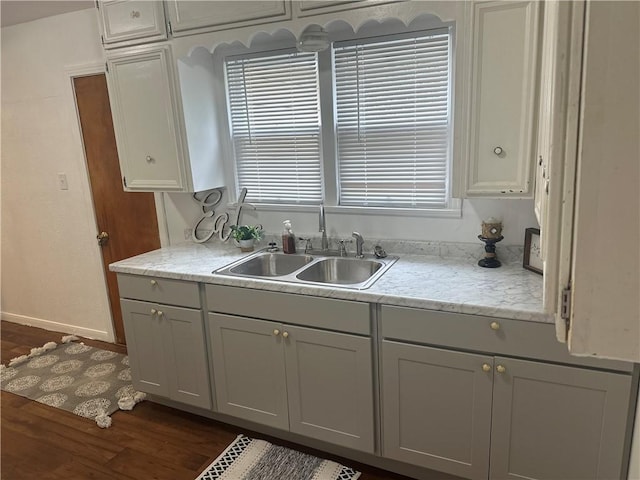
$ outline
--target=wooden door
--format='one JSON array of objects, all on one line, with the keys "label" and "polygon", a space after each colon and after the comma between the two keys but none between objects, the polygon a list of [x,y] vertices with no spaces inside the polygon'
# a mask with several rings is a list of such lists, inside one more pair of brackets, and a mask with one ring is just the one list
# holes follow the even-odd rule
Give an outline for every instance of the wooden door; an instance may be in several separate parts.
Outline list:
[{"label": "wooden door", "polygon": [[491,440],[490,479],[614,479],[625,478],[625,437],[632,379],[630,375],[506,358],[496,357],[495,362]]},{"label": "wooden door", "polygon": [[290,431],[299,434],[373,454],[374,450],[373,377],[373,364],[370,338],[346,334],[284,325],[285,352]]},{"label": "wooden door", "polygon": [[385,457],[472,479],[487,479],[489,467],[489,449],[491,425],[492,374],[493,358],[488,356],[406,344],[385,340],[382,344],[382,405],[383,453]]},{"label": "wooden door", "polygon": [[285,366],[283,350],[283,327],[279,323],[234,316],[209,313],[209,332],[213,353],[213,368],[217,406],[220,412],[266,425],[287,430],[289,429]]},{"label": "wooden door", "polygon": [[116,343],[126,343],[121,311],[116,274],[109,271],[108,264],[142,253],[160,248],[160,243],[154,197],[152,193],[129,193],[123,191],[105,75],[103,74],[74,78],[74,86],[96,218],[98,232],[106,232],[109,236],[101,247],[104,268],[116,339]]}]

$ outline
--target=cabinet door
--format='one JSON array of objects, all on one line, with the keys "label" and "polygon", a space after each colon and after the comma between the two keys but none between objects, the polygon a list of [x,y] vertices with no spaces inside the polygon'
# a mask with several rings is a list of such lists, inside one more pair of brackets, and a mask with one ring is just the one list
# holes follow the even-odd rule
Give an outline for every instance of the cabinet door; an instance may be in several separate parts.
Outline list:
[{"label": "cabinet door", "polygon": [[282,330],[282,326],[278,323],[228,315],[209,314],[210,328],[210,341],[213,351],[213,368],[217,405],[220,412],[281,429],[288,429],[289,425],[288,417]]},{"label": "cabinet door", "polygon": [[115,1],[102,1],[98,3],[99,14],[101,22],[103,41],[105,48],[111,48],[124,46],[165,39],[167,38],[162,1],[113,0]]},{"label": "cabinet door", "polygon": [[501,196],[532,197],[532,171],[534,163],[532,146],[535,112],[536,74],[539,6],[537,1],[514,1],[510,2],[474,2],[473,27],[473,58],[470,115],[469,163],[466,175],[466,196]]},{"label": "cabinet door", "polygon": [[213,2],[174,0],[169,0],[167,4],[167,12],[171,25],[171,29],[174,35],[186,31],[190,34],[208,31],[219,30],[290,19],[290,9],[289,2],[282,0],[240,1],[217,1]]},{"label": "cabinet door", "polygon": [[374,448],[372,357],[370,338],[285,325],[285,352],[290,431],[342,446],[373,453]]},{"label": "cabinet door", "polygon": [[121,303],[133,386],[140,391],[165,397],[169,397],[169,384],[164,360],[165,350],[165,345],[162,321],[157,314],[157,307],[152,303],[122,299]]},{"label": "cabinet door", "polygon": [[488,473],[493,365],[492,357],[400,343],[384,340],[382,344],[382,381],[383,456],[468,478],[486,479]]},{"label": "cabinet door", "polygon": [[125,190],[136,191],[181,191],[184,186],[182,162],[183,156],[179,141],[178,112],[175,101],[175,88],[171,65],[171,51],[168,45],[149,47],[138,47],[110,55],[107,59],[109,92],[119,157]]},{"label": "cabinet door", "polygon": [[211,409],[211,395],[204,329],[202,311],[193,309],[159,305],[157,314],[160,318],[163,325],[165,363],[169,385],[169,398],[190,405],[207,409]]},{"label": "cabinet door", "polygon": [[620,374],[496,357],[496,368],[505,371],[495,374],[491,440],[491,479],[608,479],[621,478],[624,461],[624,442],[632,376]]}]

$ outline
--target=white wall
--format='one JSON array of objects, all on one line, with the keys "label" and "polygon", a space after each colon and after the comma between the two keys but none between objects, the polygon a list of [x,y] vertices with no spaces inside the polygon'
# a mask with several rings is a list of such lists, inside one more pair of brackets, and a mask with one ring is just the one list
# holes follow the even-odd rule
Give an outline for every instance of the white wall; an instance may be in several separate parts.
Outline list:
[{"label": "white wall", "polygon": [[[96,227],[82,145],[69,76],[66,70],[73,67],[104,62],[94,8],[3,28],[1,32],[2,116],[2,164],[1,169],[2,193],[1,257],[2,267],[2,318],[14,321],[106,340],[113,340],[111,320],[100,253],[95,239]],[[57,173],[65,173],[68,178],[69,190],[58,190]]]},{"label": "white wall", "polygon": [[[442,218],[387,215],[340,214],[330,207],[326,208],[326,222],[329,236],[339,238],[349,238],[354,230],[362,234],[365,238],[386,239],[403,239],[417,241],[436,241],[474,243],[483,246],[477,237],[481,232],[481,221],[491,217],[502,220],[504,240],[500,245],[523,245],[525,228],[538,226],[533,210],[533,200],[525,200],[503,199],[499,200],[483,199],[475,199],[463,201],[462,216],[457,218]],[[262,224],[267,233],[279,234],[282,230],[282,220],[291,219],[296,235],[318,236],[318,207],[309,207],[293,211],[257,210],[243,209],[242,222],[246,224],[255,223]],[[172,243],[184,242],[184,230],[193,228],[200,216],[199,206],[192,198],[191,194],[172,194],[165,194],[165,205],[169,227],[169,233]],[[221,205],[216,211],[216,215],[226,209],[226,205]]]}]

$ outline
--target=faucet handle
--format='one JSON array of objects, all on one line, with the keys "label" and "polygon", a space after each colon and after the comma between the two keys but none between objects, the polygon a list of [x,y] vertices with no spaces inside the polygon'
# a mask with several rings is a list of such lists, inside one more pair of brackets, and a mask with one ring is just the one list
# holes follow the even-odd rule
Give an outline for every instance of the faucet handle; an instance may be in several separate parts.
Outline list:
[{"label": "faucet handle", "polygon": [[305,244],[304,254],[308,253],[312,250],[313,250],[312,240],[313,239],[309,238],[298,237],[298,240],[307,242]]},{"label": "faucet handle", "polygon": [[374,248],[374,254],[376,258],[383,258],[387,257],[387,253],[386,252],[380,245],[376,245]]},{"label": "faucet handle", "polygon": [[339,246],[339,254],[342,258],[347,256],[346,244],[348,243],[352,243],[352,240],[348,239],[338,240]]}]

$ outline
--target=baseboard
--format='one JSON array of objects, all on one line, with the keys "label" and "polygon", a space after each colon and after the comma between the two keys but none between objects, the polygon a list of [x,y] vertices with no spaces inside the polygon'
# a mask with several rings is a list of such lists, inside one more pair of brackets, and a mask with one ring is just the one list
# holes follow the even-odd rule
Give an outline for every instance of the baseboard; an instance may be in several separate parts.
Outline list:
[{"label": "baseboard", "polygon": [[1,312],[0,315],[3,320],[23,325],[37,327],[51,331],[61,332],[67,334],[72,334],[92,339],[113,343],[114,339],[113,334],[109,332],[87,328],[77,326],[28,316],[5,312]]}]

